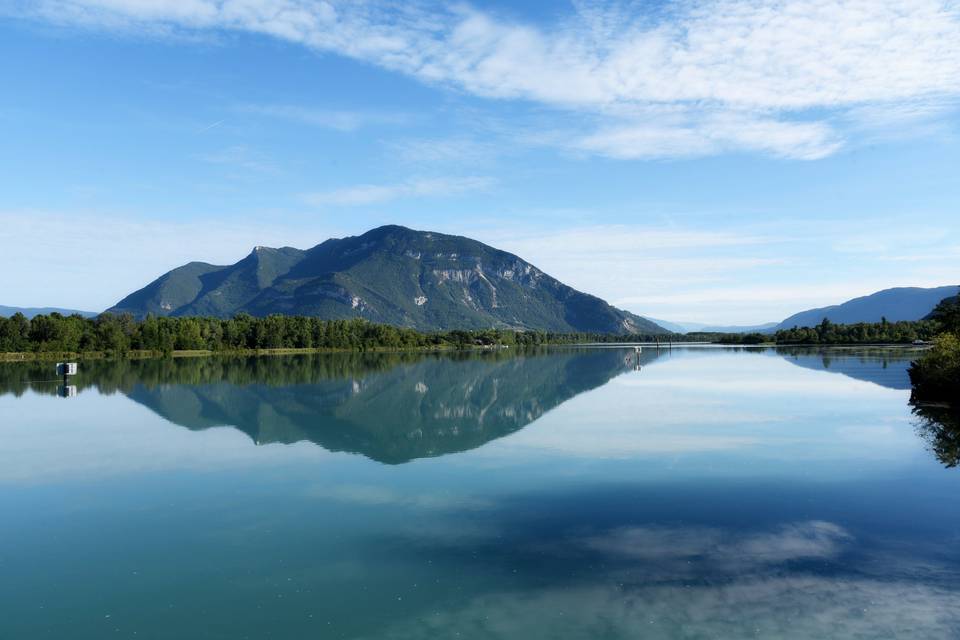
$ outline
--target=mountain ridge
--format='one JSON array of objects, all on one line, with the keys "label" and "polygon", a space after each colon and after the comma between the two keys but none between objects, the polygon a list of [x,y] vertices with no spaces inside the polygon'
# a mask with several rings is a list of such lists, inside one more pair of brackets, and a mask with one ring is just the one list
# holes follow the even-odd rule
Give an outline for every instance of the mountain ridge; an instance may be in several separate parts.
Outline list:
[{"label": "mountain ridge", "polygon": [[52,313],[57,313],[66,316],[78,314],[84,317],[93,317],[99,314],[94,312],[55,307],[16,307],[0,305],[0,317],[11,317],[17,313],[21,313],[30,320],[37,315],[48,315]]},{"label": "mountain ridge", "polygon": [[386,225],[357,236],[329,239],[309,249],[257,247],[232,266],[192,262],[173,269],[121,300],[107,311],[134,315],[227,317],[243,312],[256,316],[273,314],[318,316],[329,319],[359,318],[422,330],[503,328],[620,334],[637,333],[660,334],[669,332],[651,321],[616,308],[597,297],[573,289],[518,256],[465,237],[411,229],[397,225]]},{"label": "mountain ridge", "polygon": [[848,300],[840,304],[807,310],[791,315],[776,326],[774,330],[817,326],[825,318],[836,324],[852,324],[862,322],[878,322],[885,318],[889,321],[916,321],[925,318],[941,300],[956,295],[960,289],[956,284],[932,288],[910,287],[898,287],[886,289]]}]

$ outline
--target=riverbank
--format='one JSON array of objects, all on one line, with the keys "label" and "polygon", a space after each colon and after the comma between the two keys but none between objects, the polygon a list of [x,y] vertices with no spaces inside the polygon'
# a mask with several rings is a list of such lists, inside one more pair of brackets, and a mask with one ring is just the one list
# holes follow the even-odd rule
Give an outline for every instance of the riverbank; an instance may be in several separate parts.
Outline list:
[{"label": "riverbank", "polygon": [[[227,350],[174,350],[170,352],[135,350],[122,353],[108,352],[63,352],[59,353],[41,352],[0,353],[0,362],[59,362],[67,360],[81,361],[121,359],[183,358],[217,356],[268,356],[334,353],[380,353],[399,352],[420,353],[443,352],[462,350],[452,346],[438,345],[439,346],[404,348],[377,347],[361,349],[341,348],[282,348]],[[476,346],[469,350],[488,350],[490,347]]]}]

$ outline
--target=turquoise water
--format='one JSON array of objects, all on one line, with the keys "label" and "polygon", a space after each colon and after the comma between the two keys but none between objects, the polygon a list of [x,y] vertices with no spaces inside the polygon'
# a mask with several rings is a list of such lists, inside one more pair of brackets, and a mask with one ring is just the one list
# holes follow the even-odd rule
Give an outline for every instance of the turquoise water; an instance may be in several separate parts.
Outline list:
[{"label": "turquoise water", "polygon": [[960,469],[946,468],[909,406],[908,353],[900,350],[775,351],[712,348],[644,349],[638,366],[632,348],[559,349],[518,356],[508,351],[467,356],[345,355],[81,363],[74,397],[62,398],[45,365],[0,365],[0,638],[745,638],[960,638]]}]

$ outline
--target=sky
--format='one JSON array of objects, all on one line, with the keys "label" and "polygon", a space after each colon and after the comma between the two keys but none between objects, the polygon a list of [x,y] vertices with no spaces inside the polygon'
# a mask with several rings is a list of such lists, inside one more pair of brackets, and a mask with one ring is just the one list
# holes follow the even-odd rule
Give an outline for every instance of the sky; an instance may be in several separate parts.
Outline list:
[{"label": "sky", "polygon": [[103,310],[168,270],[191,260],[233,264],[257,245],[306,247],[388,223],[469,236],[517,254],[560,280],[641,315],[676,321],[753,325],[893,286],[936,286],[960,283],[960,0],[652,0],[629,2],[420,3],[371,0],[0,0],[0,304]]}]

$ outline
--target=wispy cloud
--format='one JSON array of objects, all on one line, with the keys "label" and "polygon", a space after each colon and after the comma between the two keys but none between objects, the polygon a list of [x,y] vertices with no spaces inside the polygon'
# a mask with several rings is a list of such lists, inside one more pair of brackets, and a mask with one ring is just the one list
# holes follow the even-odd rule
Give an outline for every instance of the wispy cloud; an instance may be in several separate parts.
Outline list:
[{"label": "wispy cloud", "polygon": [[[544,26],[511,21],[470,5],[411,3],[284,0],[40,0],[30,4],[14,3],[6,12],[67,24],[109,29],[183,33],[229,30],[258,33],[374,64],[435,85],[445,85],[486,98],[523,100],[589,115],[596,130],[569,137],[570,145],[583,151],[627,158],[703,155],[740,150],[798,159],[818,159],[835,152],[865,128],[889,128],[906,110],[931,115],[936,106],[948,105],[960,95],[960,5],[954,0],[677,0],[656,11],[640,11],[632,4],[581,2],[568,17]],[[355,126],[349,117],[293,111],[288,114],[337,128]]]},{"label": "wispy cloud", "polygon": [[368,111],[335,110],[295,105],[273,104],[250,104],[237,107],[238,112],[288,120],[312,126],[344,132],[352,132],[365,126],[378,125],[391,125],[402,124],[411,120],[408,115],[400,113],[381,113]]},{"label": "wispy cloud", "polygon": [[245,145],[232,145],[219,150],[202,155],[201,159],[207,163],[259,173],[277,174],[280,170],[276,163],[264,154]]},{"label": "wispy cloud", "polygon": [[348,206],[357,206],[377,204],[400,199],[426,197],[449,197],[486,189],[493,185],[493,179],[483,176],[466,176],[464,177],[449,177],[414,179],[404,182],[389,184],[363,184],[322,192],[311,193],[303,196],[303,200],[309,204],[317,206],[331,205]]},{"label": "wispy cloud", "polygon": [[441,138],[407,139],[394,142],[389,145],[391,153],[406,164],[423,165],[474,165],[486,163],[504,151],[491,141],[482,141],[466,136],[455,137]]}]

